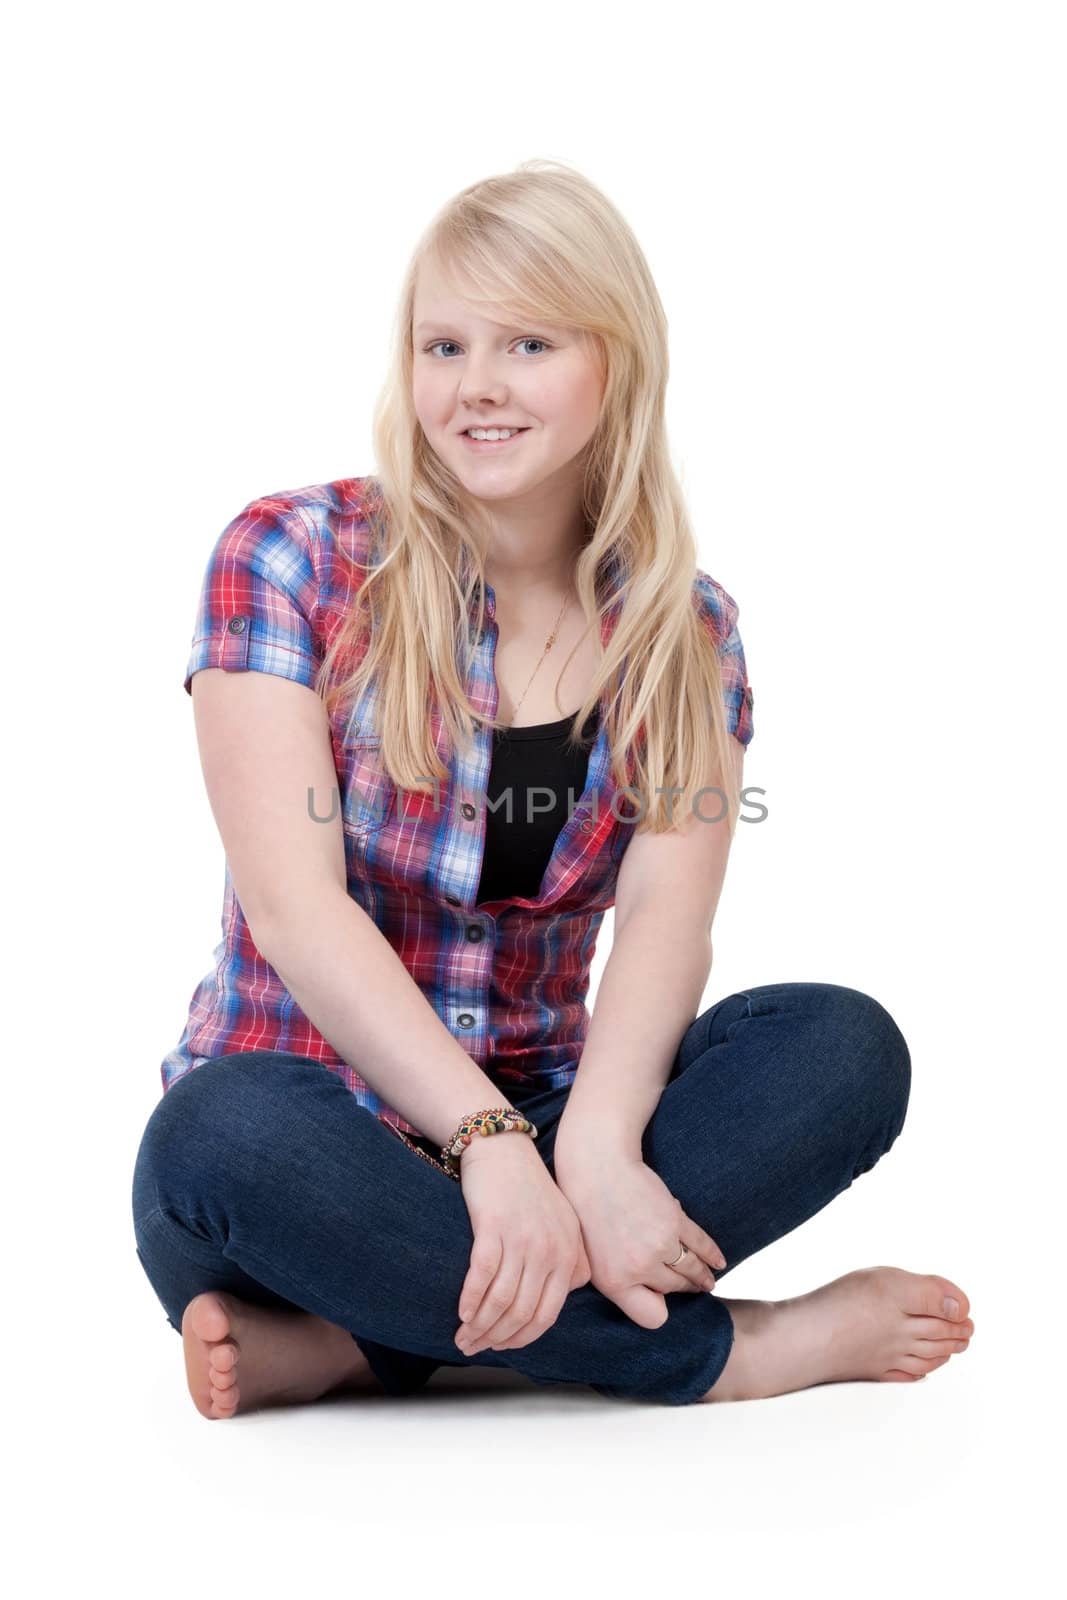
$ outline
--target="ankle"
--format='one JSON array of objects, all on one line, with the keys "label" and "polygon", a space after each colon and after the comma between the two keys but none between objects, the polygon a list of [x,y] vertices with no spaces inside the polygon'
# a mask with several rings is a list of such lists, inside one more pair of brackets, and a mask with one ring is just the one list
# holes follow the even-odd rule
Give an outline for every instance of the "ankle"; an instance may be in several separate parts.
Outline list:
[{"label": "ankle", "polygon": [[733,1340],[727,1360],[714,1385],[702,1399],[706,1402],[730,1401],[755,1397],[758,1392],[758,1375],[760,1364],[760,1353],[776,1319],[779,1303],[769,1300],[721,1298],[730,1313],[733,1329]]}]

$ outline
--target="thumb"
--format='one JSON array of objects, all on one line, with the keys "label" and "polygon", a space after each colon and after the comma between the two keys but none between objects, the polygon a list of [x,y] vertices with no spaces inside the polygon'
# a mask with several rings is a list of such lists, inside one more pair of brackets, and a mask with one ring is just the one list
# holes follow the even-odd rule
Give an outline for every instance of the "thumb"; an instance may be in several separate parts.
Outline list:
[{"label": "thumb", "polygon": [[668,1320],[668,1314],[665,1296],[642,1285],[632,1285],[610,1297],[631,1320],[640,1326],[651,1329],[659,1328]]}]

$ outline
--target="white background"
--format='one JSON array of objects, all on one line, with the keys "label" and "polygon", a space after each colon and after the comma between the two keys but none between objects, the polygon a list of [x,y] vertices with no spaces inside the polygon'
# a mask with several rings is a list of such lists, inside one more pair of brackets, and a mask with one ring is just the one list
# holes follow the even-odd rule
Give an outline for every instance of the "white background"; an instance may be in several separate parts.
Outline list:
[{"label": "white background", "polygon": [[[17,1468],[12,1564],[26,1563],[18,1593],[61,1592],[97,1580],[119,1595],[187,1595],[190,1591],[415,1593],[488,1581],[505,1594],[703,1591],[961,1595],[974,1580],[1021,1579],[1053,1556],[1051,1476],[1061,1457],[1062,856],[1059,846],[1065,328],[1063,8],[1023,3],[406,6],[215,4],[48,6],[5,24],[8,693],[18,763],[8,779],[12,949],[7,1010],[7,1457]],[[202,783],[184,671],[206,555],[225,523],[254,496],[373,470],[369,430],[400,278],[418,232],[459,187],[538,155],[575,164],[619,204],[645,248],[671,323],[670,435],[708,571],[737,599],[756,707],[745,781],[765,790],[766,823],[741,825],[715,930],[716,963],[704,1004],[751,984],[810,979],[855,986],[881,999],[910,1041],[914,1079],[907,1126],[888,1158],[810,1222],[730,1274],[724,1293],[784,1299],[865,1264],[944,1273],[965,1287],[977,1328],[970,1350],[918,1384],[843,1384],[739,1406],[632,1407],[495,1373],[440,1373],[420,1399],[265,1412],[209,1426],[186,1392],[181,1349],[135,1257],[128,1191],[138,1140],[162,1090],[158,1073],[218,937],[224,859]]]}]

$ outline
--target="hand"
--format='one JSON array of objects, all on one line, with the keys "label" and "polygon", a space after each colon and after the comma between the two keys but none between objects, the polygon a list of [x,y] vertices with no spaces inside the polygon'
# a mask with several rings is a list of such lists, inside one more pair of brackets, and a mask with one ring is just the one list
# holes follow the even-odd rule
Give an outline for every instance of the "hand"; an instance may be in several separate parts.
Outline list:
[{"label": "hand", "polygon": [[[715,1240],[687,1216],[660,1177],[639,1158],[621,1156],[606,1160],[598,1158],[594,1170],[560,1178],[557,1166],[556,1179],[579,1219],[594,1286],[640,1326],[657,1329],[667,1320],[665,1293],[709,1291],[716,1285],[710,1267],[727,1265]],[[674,1266],[667,1265],[678,1253],[680,1240],[690,1248]]]},{"label": "hand", "polygon": [[460,1181],[475,1235],[470,1265],[459,1299],[460,1330],[456,1342],[466,1339],[465,1355],[488,1346],[518,1348],[534,1341],[554,1323],[570,1291],[589,1282],[590,1270],[577,1217],[527,1135],[508,1133],[470,1144],[460,1158]]}]

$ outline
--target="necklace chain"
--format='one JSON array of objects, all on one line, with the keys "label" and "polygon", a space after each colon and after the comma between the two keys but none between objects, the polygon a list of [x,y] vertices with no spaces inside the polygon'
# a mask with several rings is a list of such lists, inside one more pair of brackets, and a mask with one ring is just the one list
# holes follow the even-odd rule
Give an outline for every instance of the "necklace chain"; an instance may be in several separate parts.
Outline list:
[{"label": "necklace chain", "polygon": [[542,654],[531,675],[522,695],[513,710],[513,720],[511,726],[514,726],[514,718],[517,714],[533,680],[536,674],[556,639],[562,618],[570,602],[570,596],[568,592],[552,630],[547,640]]}]

